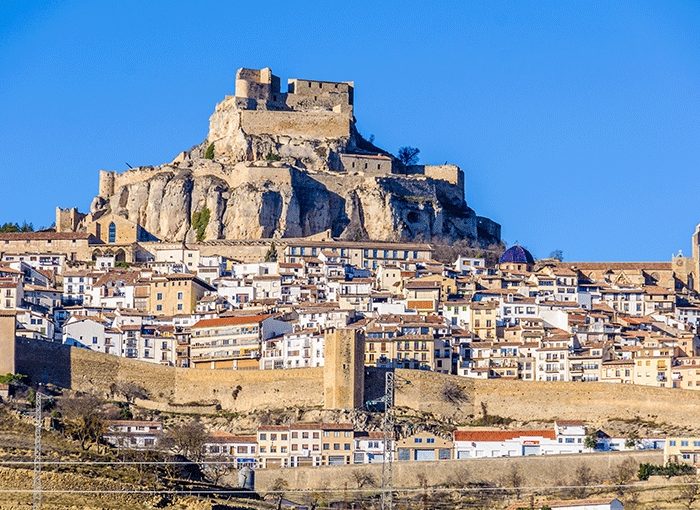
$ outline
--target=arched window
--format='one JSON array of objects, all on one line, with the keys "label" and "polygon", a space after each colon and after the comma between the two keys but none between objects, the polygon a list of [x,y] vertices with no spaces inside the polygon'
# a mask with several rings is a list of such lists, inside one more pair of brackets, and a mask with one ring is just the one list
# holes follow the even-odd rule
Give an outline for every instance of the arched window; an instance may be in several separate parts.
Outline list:
[{"label": "arched window", "polygon": [[114,222],[111,222],[109,225],[108,238],[108,242],[111,243],[115,243],[116,241],[116,226]]}]

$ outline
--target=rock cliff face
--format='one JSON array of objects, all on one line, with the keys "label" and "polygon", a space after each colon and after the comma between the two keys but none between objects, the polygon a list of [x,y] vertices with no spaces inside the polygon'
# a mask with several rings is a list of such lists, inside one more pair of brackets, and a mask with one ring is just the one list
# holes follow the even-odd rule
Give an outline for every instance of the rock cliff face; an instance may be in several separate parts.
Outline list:
[{"label": "rock cliff face", "polygon": [[449,177],[431,173],[430,167],[411,167],[411,172],[387,153],[363,139],[356,131],[351,108],[318,108],[304,102],[304,109],[293,109],[277,103],[230,96],[217,106],[211,118],[207,140],[189,151],[181,153],[173,162],[155,167],[142,167],[119,174],[101,171],[100,193],[93,201],[88,219],[114,213],[140,225],[153,236],[165,241],[196,240],[191,220],[194,213],[208,208],[210,215],[203,239],[247,239],[308,236],[330,230],[332,237],[394,241],[473,239],[485,243],[499,242],[500,227],[486,218],[478,218],[465,202],[461,170],[453,166]]}]

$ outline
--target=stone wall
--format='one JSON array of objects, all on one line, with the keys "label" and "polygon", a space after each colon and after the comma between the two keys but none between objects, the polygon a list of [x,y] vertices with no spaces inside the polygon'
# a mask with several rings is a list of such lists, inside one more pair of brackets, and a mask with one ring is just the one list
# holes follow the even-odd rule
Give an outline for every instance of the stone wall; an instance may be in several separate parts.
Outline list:
[{"label": "stone wall", "polygon": [[108,394],[112,385],[121,382],[133,382],[145,387],[151,400],[177,407],[200,404],[207,406],[217,402],[224,409],[232,411],[250,411],[258,409],[283,407],[289,405],[305,407],[321,406],[323,402],[322,368],[314,368],[277,371],[236,371],[175,368],[108,355],[52,343],[18,338],[17,343],[17,372],[29,376],[32,382],[53,383],[63,387],[81,391],[92,391],[102,394]]},{"label": "stone wall", "polygon": [[325,111],[311,112],[245,110],[240,112],[240,126],[245,133],[251,135],[273,135],[282,133],[286,136],[313,139],[328,139],[345,138],[350,136],[351,117],[346,113],[324,112]]},{"label": "stone wall", "polygon": [[[481,413],[481,403],[485,402],[489,414],[507,417],[523,422],[549,422],[558,419],[580,419],[595,425],[603,425],[615,420],[639,421],[644,420],[661,426],[699,428],[695,418],[700,407],[700,391],[659,388],[636,385],[585,382],[585,383],[506,380],[478,380],[414,370],[396,370],[396,405],[421,411],[463,422]],[[446,383],[458,385],[463,388],[467,399],[457,406],[445,401],[440,392]]]},{"label": "stone wall", "polygon": [[[449,478],[457,478],[469,482],[485,481],[495,483],[501,482],[513,466],[518,466],[523,477],[523,486],[555,486],[569,483],[575,480],[576,469],[583,465],[590,467],[594,477],[608,479],[615,468],[630,458],[637,464],[644,463],[663,464],[663,451],[625,452],[498,458],[471,459],[447,461],[417,462],[393,462],[393,483],[396,488],[419,488],[419,476],[425,476],[428,486],[445,484]],[[290,490],[341,489],[346,487],[355,488],[353,473],[359,471],[372,473],[377,481],[381,480],[381,464],[367,465],[336,466],[322,467],[308,467],[289,469],[269,469],[256,471],[256,490],[263,492],[269,489],[278,478],[286,481]]]},{"label": "stone wall", "polygon": [[[684,427],[691,431],[699,428],[696,418],[700,403],[700,391],[598,383],[537,382],[496,380],[475,380],[423,371],[401,369],[396,371],[396,406],[432,414],[437,418],[450,419],[455,423],[464,423],[481,412],[481,403],[485,402],[489,414],[507,417],[523,422],[550,422],[556,419],[581,419],[594,425],[603,425],[614,420],[643,421],[665,427]],[[30,376],[33,382],[53,383],[67,388],[107,393],[112,384],[123,381],[133,381],[147,389],[151,400],[181,406],[198,402],[208,405],[217,402],[225,409],[239,411],[286,406],[311,407],[323,406],[324,400],[323,368],[261,371],[238,371],[173,368],[46,342],[19,338],[16,345],[16,372]],[[444,384],[456,384],[464,390],[465,400],[457,405],[447,402],[441,395]],[[374,398],[383,392],[383,378],[369,375],[365,398]]]}]

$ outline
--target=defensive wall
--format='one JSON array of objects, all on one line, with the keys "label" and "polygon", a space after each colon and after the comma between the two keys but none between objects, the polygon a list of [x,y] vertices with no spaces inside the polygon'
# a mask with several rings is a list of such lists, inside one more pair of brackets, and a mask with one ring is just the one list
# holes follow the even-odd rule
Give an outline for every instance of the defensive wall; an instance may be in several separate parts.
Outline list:
[{"label": "defensive wall", "polygon": [[[472,459],[422,462],[394,462],[392,471],[394,488],[420,488],[419,480],[424,476],[428,486],[440,485],[455,479],[465,482],[482,482],[501,483],[514,466],[518,467],[523,478],[522,487],[547,487],[574,483],[576,470],[583,465],[589,466],[594,477],[598,479],[609,479],[616,467],[630,459],[638,465],[642,463],[663,464],[663,452],[659,450],[583,454]],[[343,489],[347,487],[355,488],[353,473],[359,471],[372,474],[377,481],[381,480],[381,463],[343,466],[281,468],[256,470],[256,490],[263,492],[270,489],[280,479],[286,481],[289,490]]]},{"label": "defensive wall", "polygon": [[248,411],[267,408],[277,408],[292,405],[304,407],[322,406],[323,402],[323,368],[313,368],[284,371],[234,371],[175,368],[108,355],[48,342],[17,338],[16,369],[17,373],[28,375],[33,383],[52,383],[72,390],[109,394],[113,385],[125,382],[133,382],[146,389],[152,401],[169,404],[169,410],[177,412],[179,406],[184,406],[183,411],[197,403],[208,406],[217,401],[223,409],[234,411]]},{"label": "defensive wall", "polygon": [[[400,408],[449,420],[456,424],[465,424],[481,413],[481,402],[486,403],[489,414],[507,417],[523,422],[550,422],[556,419],[581,419],[595,425],[617,420],[654,422],[664,427],[682,427],[692,431],[698,429],[697,413],[700,408],[700,391],[601,383],[535,382],[498,380],[476,380],[424,371],[402,369],[396,371],[396,405]],[[209,405],[216,400],[225,410],[244,411],[262,408],[278,408],[282,406],[319,407],[324,404],[324,381],[322,368],[258,371],[235,371],[175,368],[103,354],[53,343],[19,338],[16,344],[16,371],[29,376],[33,382],[52,383],[68,388],[108,393],[113,383],[134,382],[144,387],[153,401],[183,406],[197,402]],[[365,387],[365,399],[374,399],[383,393],[383,377],[378,369],[368,369]],[[446,383],[463,388],[464,400],[456,404],[446,401],[442,394]]]}]

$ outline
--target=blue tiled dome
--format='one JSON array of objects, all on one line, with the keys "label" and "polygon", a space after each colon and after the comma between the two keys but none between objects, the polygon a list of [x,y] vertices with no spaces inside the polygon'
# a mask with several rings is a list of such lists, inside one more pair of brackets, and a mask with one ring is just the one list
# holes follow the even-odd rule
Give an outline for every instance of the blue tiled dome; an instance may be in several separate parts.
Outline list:
[{"label": "blue tiled dome", "polygon": [[514,245],[507,249],[501,256],[499,260],[499,264],[508,263],[522,264],[526,264],[530,265],[534,264],[534,259],[531,253],[526,249],[519,245]]}]

